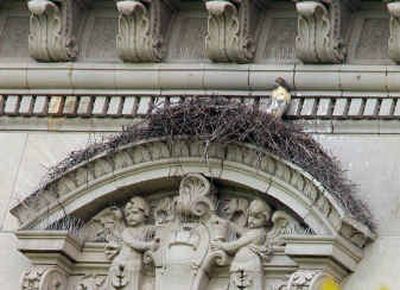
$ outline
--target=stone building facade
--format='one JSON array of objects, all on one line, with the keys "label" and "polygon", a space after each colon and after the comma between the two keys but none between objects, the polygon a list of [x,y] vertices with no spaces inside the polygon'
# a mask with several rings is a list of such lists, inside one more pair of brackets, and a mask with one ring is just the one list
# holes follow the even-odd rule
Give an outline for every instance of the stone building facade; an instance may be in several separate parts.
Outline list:
[{"label": "stone building facade", "polygon": [[[394,2],[340,0],[324,1],[278,1],[244,0],[192,1],[158,0],[148,1],[0,0],[0,281],[3,289],[112,289],[159,290],[174,289],[333,290],[398,290],[400,263],[396,257],[400,244],[399,156],[400,82],[400,3]],[[211,97],[221,96],[263,111],[271,105],[271,96],[277,78],[283,79],[290,89],[291,100],[284,117],[285,122],[298,123],[339,160],[347,175],[357,186],[356,196],[370,208],[375,226],[355,218],[330,190],[301,167],[250,144],[214,144],[209,150],[207,165],[203,160],[204,144],[191,140],[176,140],[172,151],[162,138],[133,142],[110,153],[103,153],[77,164],[50,181],[43,181],[46,172],[71,152],[97,142],[140,120],[155,108],[181,102],[192,96]],[[71,228],[82,221],[79,228],[85,235],[59,229]],[[71,216],[80,217],[79,221],[67,220]]]}]

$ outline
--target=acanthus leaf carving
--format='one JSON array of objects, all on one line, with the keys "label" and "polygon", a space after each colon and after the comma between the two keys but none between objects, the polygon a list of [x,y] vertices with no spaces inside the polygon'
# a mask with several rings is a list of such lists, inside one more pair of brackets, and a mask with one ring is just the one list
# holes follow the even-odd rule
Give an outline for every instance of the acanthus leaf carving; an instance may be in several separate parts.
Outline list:
[{"label": "acanthus leaf carving", "polygon": [[259,1],[246,0],[242,1],[225,0],[221,1],[211,0],[213,1],[206,1],[206,8],[208,12],[208,24],[207,33],[205,41],[206,52],[209,58],[216,62],[227,62],[246,63],[251,62],[254,57],[256,47],[255,42],[255,30],[258,18],[259,10],[263,8]]},{"label": "acanthus leaf carving", "polygon": [[129,62],[158,62],[162,60],[165,54],[166,36],[169,21],[175,9],[173,5],[166,0],[143,1],[129,0],[117,1],[117,9],[119,13],[118,24],[118,33],[116,39],[117,50],[120,58],[124,61]]},{"label": "acanthus leaf carving", "polygon": [[302,1],[296,3],[296,8],[298,15],[298,31],[296,39],[296,51],[297,57],[305,63],[341,63],[345,60],[346,54],[346,49],[344,43],[344,29],[348,20],[349,14],[358,5],[353,3],[350,6],[350,1],[338,0],[332,1]]},{"label": "acanthus leaf carving", "polygon": [[65,1],[45,0],[29,0],[28,7],[31,13],[30,20],[29,47],[30,55],[38,61],[61,62],[74,60],[78,54],[77,37],[77,30],[79,23],[79,17],[82,9],[86,7],[88,1],[77,1],[69,0]]},{"label": "acanthus leaf carving", "polygon": [[400,2],[390,2],[392,3],[387,3],[387,9],[390,15],[390,25],[389,23],[390,36],[388,42],[388,51],[390,58],[397,62],[400,62]]}]

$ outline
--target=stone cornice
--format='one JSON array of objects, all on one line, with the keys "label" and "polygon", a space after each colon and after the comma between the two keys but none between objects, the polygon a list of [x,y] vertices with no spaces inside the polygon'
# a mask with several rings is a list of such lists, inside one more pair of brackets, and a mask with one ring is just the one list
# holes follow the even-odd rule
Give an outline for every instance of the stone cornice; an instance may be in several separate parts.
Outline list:
[{"label": "stone cornice", "polygon": [[84,64],[80,63],[50,64],[4,64],[0,65],[0,93],[27,93],[34,94],[47,92],[53,94],[83,94],[91,92],[95,94],[106,93],[125,94],[129,93],[150,94],[196,94],[211,93],[220,94],[229,93],[247,96],[254,92],[267,95],[266,91],[272,89],[276,78],[281,77],[285,79],[291,88],[292,92],[303,93],[316,93],[320,95],[339,94],[375,93],[383,95],[390,93],[397,93],[400,89],[400,67],[396,66],[330,65],[268,65],[196,64],[139,64],[135,65],[123,64]]}]

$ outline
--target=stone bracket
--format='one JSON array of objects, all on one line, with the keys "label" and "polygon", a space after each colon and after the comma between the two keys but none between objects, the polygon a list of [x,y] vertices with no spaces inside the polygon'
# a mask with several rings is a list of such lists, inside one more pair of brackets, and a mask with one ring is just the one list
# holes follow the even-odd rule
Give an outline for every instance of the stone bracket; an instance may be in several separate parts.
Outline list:
[{"label": "stone bracket", "polygon": [[119,56],[123,61],[130,62],[158,62],[163,59],[165,52],[166,36],[169,23],[175,9],[172,3],[162,0],[147,1],[147,0],[138,1],[134,0],[117,1],[117,9],[119,13],[118,24],[118,33],[116,39],[116,45]]},{"label": "stone bracket", "polygon": [[334,0],[332,1],[302,1],[296,3],[296,8],[298,15],[298,33],[296,39],[296,51],[297,57],[305,63],[342,63],[346,56],[346,50],[344,42],[344,29],[346,28],[350,13],[356,9],[357,5],[356,1],[351,2],[349,1]]},{"label": "stone bracket", "polygon": [[388,42],[388,51],[390,58],[394,60],[396,62],[400,62],[400,2],[390,2],[392,3],[387,3],[387,9],[390,15],[390,22],[389,26],[390,30],[390,34]]},{"label": "stone bracket", "polygon": [[29,45],[30,55],[38,61],[63,62],[75,59],[78,53],[77,38],[76,34],[81,10],[87,6],[88,1],[81,1],[67,0],[63,1],[53,0],[29,0],[28,7],[31,13],[30,20]]},{"label": "stone bracket", "polygon": [[207,33],[205,41],[205,46],[207,55],[212,61],[219,62],[227,62],[246,63],[251,62],[254,56],[256,48],[255,41],[255,30],[260,12],[263,7],[259,1],[244,0],[242,1],[229,1],[225,0],[221,1],[214,0],[210,1],[206,1],[206,9],[208,12],[208,24]]}]

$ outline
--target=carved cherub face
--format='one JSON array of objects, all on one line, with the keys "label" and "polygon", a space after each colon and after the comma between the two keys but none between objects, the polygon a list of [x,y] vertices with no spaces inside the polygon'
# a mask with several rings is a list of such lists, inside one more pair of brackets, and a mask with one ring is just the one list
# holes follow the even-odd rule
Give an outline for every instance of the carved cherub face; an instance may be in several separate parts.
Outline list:
[{"label": "carved cherub face", "polygon": [[142,225],[145,221],[149,215],[149,207],[147,203],[143,198],[139,197],[134,197],[127,203],[124,209],[125,218],[128,225],[132,227]]},{"label": "carved cherub face", "polygon": [[258,228],[265,227],[269,221],[271,216],[271,209],[268,204],[267,204],[263,201],[258,199],[251,202],[248,212],[248,227],[251,228]]}]

